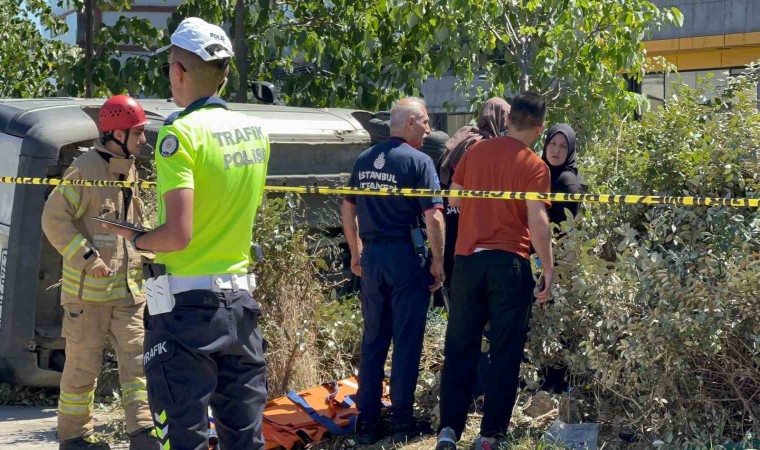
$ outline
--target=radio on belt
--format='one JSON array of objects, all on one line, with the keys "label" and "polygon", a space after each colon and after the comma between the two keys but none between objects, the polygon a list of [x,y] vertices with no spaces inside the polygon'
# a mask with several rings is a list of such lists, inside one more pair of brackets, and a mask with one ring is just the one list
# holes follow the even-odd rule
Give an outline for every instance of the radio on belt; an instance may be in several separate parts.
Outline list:
[{"label": "radio on belt", "polygon": [[153,316],[170,312],[172,311],[175,305],[175,299],[171,292],[168,275],[162,275],[156,278],[151,278],[145,281],[143,288],[146,295],[147,306],[149,314]]},{"label": "radio on belt", "polygon": [[143,273],[146,280],[143,287],[146,296],[146,300],[148,311],[150,315],[157,315],[167,313],[172,311],[175,305],[175,299],[171,292],[169,280],[165,265],[152,263],[148,263],[143,265]]},{"label": "radio on belt", "polygon": [[417,226],[411,228],[411,236],[413,245],[415,252],[418,256],[426,256],[427,252],[427,247],[426,240],[421,227]]}]

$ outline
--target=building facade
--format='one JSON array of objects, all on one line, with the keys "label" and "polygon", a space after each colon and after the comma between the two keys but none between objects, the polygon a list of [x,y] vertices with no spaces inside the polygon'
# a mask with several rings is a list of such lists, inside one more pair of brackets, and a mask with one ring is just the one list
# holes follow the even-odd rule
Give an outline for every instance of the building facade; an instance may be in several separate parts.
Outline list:
[{"label": "building facade", "polygon": [[[649,57],[661,56],[676,66],[679,73],[648,73],[642,83],[641,93],[648,96],[653,107],[662,104],[673,92],[672,83],[680,77],[688,85],[695,88],[698,79],[713,75],[705,84],[713,87],[723,85],[727,77],[741,73],[749,62],[760,60],[760,0],[651,0],[659,7],[676,7],[684,14],[683,27],[670,26],[653,33],[644,44]],[[441,129],[450,133],[473,120],[468,96],[454,91],[455,79],[449,75],[440,79],[430,79],[423,85],[423,94],[436,125]]]},{"label": "building facade", "polygon": [[[96,30],[100,25],[113,26],[120,17],[137,17],[149,20],[154,27],[161,29],[166,28],[167,21],[178,6],[182,4],[182,0],[133,0],[131,4],[131,8],[127,10],[116,10],[107,6],[98,6],[97,0],[94,14]],[[68,26],[68,31],[65,35],[51,36],[69,44],[83,46],[85,45],[85,21],[84,14],[74,9],[59,8],[56,1],[51,0],[49,3],[58,17],[63,18]],[[119,49],[123,51],[138,51],[142,50],[124,43]]]},{"label": "building facade", "polygon": [[661,56],[678,68],[678,74],[648,73],[642,85],[642,93],[648,96],[654,104],[662,102],[673,93],[672,82],[679,77],[688,85],[695,87],[698,79],[712,74],[712,78],[706,81],[707,85],[718,86],[723,84],[728,76],[740,74],[749,63],[760,59],[760,0],[652,0],[660,7],[676,7],[684,14],[684,22],[682,27],[670,27],[654,32],[651,38],[644,44],[649,57]]}]

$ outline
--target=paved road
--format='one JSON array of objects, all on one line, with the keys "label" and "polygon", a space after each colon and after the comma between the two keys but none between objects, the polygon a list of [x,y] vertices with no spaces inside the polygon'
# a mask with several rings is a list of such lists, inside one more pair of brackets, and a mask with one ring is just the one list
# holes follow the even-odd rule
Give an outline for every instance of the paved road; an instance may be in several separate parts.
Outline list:
[{"label": "paved road", "polygon": [[[58,445],[55,438],[56,416],[56,408],[22,407],[0,406],[0,449],[25,450],[58,450]],[[128,445],[111,445],[112,450],[128,450]],[[103,423],[96,415],[96,428]]]}]

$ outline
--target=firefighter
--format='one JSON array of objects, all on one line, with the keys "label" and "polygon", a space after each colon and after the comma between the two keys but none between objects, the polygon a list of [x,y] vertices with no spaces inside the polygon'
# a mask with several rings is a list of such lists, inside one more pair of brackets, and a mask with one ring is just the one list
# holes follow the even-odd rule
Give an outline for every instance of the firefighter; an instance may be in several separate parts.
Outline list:
[{"label": "firefighter", "polygon": [[[62,335],[66,340],[66,360],[60,384],[57,432],[61,450],[88,449],[92,450],[109,449],[109,444],[93,439],[93,409],[96,381],[101,369],[106,336],[116,352],[127,431],[130,435],[130,450],[159,449],[148,404],[143,364],[143,315],[144,303],[141,255],[122,237],[109,234],[93,217],[99,216],[142,224],[144,220],[142,205],[134,189],[113,187],[57,186],[46,201],[42,217],[42,227],[49,241],[63,255],[61,301],[64,310]],[[89,150],[74,161],[64,175],[65,180],[82,180],[137,181],[135,158],[145,143],[144,126],[148,121],[141,105],[131,97],[118,95],[106,100],[99,113],[98,126],[101,135]]]}]

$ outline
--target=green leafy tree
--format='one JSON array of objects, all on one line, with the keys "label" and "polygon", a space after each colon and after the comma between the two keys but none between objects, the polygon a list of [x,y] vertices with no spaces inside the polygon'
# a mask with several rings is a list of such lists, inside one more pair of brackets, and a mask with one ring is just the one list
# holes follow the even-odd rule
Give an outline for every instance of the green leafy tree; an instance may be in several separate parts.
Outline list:
[{"label": "green leafy tree", "polygon": [[631,112],[644,100],[628,92],[626,77],[641,81],[646,59],[642,41],[650,30],[672,24],[680,26],[684,16],[675,8],[659,10],[650,0],[485,0],[476,2],[463,0],[424,0],[419,2],[393,1],[394,28],[404,33],[405,38],[417,41],[421,51],[429,55],[433,74],[439,77],[449,72],[458,78],[462,87],[470,87],[477,75],[485,84],[472,103],[490,96],[531,89],[540,92],[549,100],[553,119],[570,120],[581,128],[608,123],[609,114]]},{"label": "green leafy tree", "polygon": [[607,123],[600,114],[631,112],[643,99],[627,92],[626,77],[640,80],[644,72],[645,54],[642,41],[649,30],[668,24],[680,24],[683,16],[676,8],[660,10],[649,0],[500,0],[472,1],[424,0],[417,2],[394,0],[372,0],[359,4],[350,0],[302,0],[283,4],[265,0],[222,2],[191,0],[180,6],[178,18],[196,14],[213,21],[235,23],[231,34],[236,43],[243,41],[248,55],[245,66],[237,59],[241,85],[236,84],[239,101],[250,77],[276,81],[286,103],[311,106],[346,106],[372,109],[385,108],[401,94],[418,94],[423,83],[430,75],[440,77],[450,72],[468,87],[479,74],[487,83],[476,99],[527,89],[537,90],[551,99],[555,116],[578,116],[585,123]]},{"label": "green leafy tree", "polygon": [[56,90],[54,78],[59,71],[61,64],[73,58],[72,49],[61,42],[46,38],[40,28],[55,34],[65,31],[65,25],[55,16],[46,2],[39,0],[5,0],[0,3],[0,23],[5,24],[0,30],[0,97],[41,97],[53,95]]},{"label": "green leafy tree", "polygon": [[[92,82],[92,95],[97,97],[123,93],[128,93],[132,95],[157,96],[166,97],[170,96],[169,81],[161,74],[160,66],[166,62],[160,58],[151,58],[147,52],[157,46],[163,36],[162,30],[158,30],[146,19],[123,16],[112,26],[102,26],[93,35],[93,53],[91,59],[82,57],[73,62],[63,75],[62,81],[66,94],[74,96],[86,94],[88,79]],[[128,44],[140,49],[144,49],[146,53],[125,53],[119,49],[119,44]]]},{"label": "green leafy tree", "polygon": [[[642,42],[649,30],[668,24],[680,24],[683,15],[675,8],[659,10],[650,0],[498,0],[470,1],[426,0],[411,2],[396,0],[371,0],[358,4],[352,0],[304,0],[282,3],[265,0],[242,0],[230,1],[186,0],[168,22],[166,30],[157,30],[144,20],[122,18],[114,27],[102,27],[94,34],[91,76],[97,95],[117,90],[149,96],[169,96],[168,82],[158,73],[164,58],[126,57],[118,52],[117,43],[129,42],[149,50],[168,41],[168,35],[184,17],[197,16],[227,27],[237,52],[226,95],[238,101],[249,101],[249,81],[256,78],[276,83],[286,104],[309,106],[343,106],[370,109],[384,109],[402,94],[418,94],[427,77],[451,74],[459,78],[461,87],[469,88],[477,76],[486,82],[473,99],[473,104],[488,96],[529,89],[537,90],[551,100],[552,119],[569,120],[584,130],[608,123],[609,114],[628,114],[646,100],[627,92],[627,79],[641,80],[646,57]],[[67,73],[67,92],[73,94],[84,90],[88,64],[81,61]],[[129,8],[129,0],[110,0],[106,3],[116,8]]]},{"label": "green leafy tree", "polygon": [[[85,12],[85,48],[78,58],[70,62],[60,74],[64,91],[70,96],[106,96],[115,94],[126,93],[137,96],[170,96],[169,83],[160,73],[160,66],[165,61],[148,57],[148,51],[157,47],[164,38],[164,31],[153,26],[148,20],[135,17],[121,16],[114,25],[94,24],[94,7],[107,8],[119,11],[128,10],[131,6],[131,0],[58,0],[58,6]],[[127,44],[136,49],[134,53],[124,53],[118,46]]]},{"label": "green leafy tree", "polygon": [[554,97],[587,96],[596,101],[609,95],[627,98],[617,93],[626,89],[620,73],[641,76],[644,59],[642,40],[648,27],[682,20],[676,9],[661,12],[649,0],[619,1],[610,0],[490,1],[482,2],[431,0],[420,2],[375,0],[358,4],[352,1],[297,1],[282,5],[261,1],[247,3],[240,0],[234,6],[219,2],[191,1],[180,6],[181,16],[195,14],[219,22],[232,22],[236,13],[247,13],[244,32],[239,24],[234,31],[234,40],[245,34],[251,72],[260,78],[279,79],[284,96],[290,103],[324,106],[384,107],[401,93],[416,93],[430,74],[441,76],[450,71],[469,85],[482,70],[494,93],[532,88]]},{"label": "green leafy tree", "polygon": [[281,73],[285,75],[281,84],[286,100],[296,104],[315,106],[346,106],[371,109],[387,108],[399,95],[419,93],[422,84],[430,73],[429,57],[419,45],[419,36],[406,36],[394,26],[395,11],[387,2],[378,0],[359,3],[349,0],[295,2],[288,7],[271,11],[268,25],[257,30],[259,37],[251,47],[251,57],[260,76],[274,78]]},{"label": "green leafy tree", "polygon": [[[101,24],[91,33],[92,51],[87,55],[73,62],[63,74],[63,86],[68,95],[79,96],[91,93],[95,96],[106,96],[121,93],[127,93],[134,96],[159,97],[171,97],[171,92],[169,82],[160,69],[167,61],[165,56],[153,56],[150,52],[169,43],[170,34],[185,17],[198,16],[211,22],[224,25],[232,20],[232,9],[226,2],[212,1],[187,1],[178,7],[177,11],[168,19],[166,28],[157,28],[148,20],[135,17],[121,16],[113,26]],[[106,6],[116,11],[129,10],[132,4],[131,0],[106,0],[97,2],[97,6],[102,7]],[[85,11],[85,15],[90,14],[87,3],[95,0],[61,0],[58,5]],[[228,96],[237,94],[236,89],[237,72],[233,64],[232,83],[233,89],[227,89]],[[121,50],[120,46],[126,44],[135,50],[126,52]],[[246,53],[244,50],[239,64],[244,66]],[[235,46],[245,43],[245,39],[238,39]],[[244,18],[249,17],[248,10],[244,8]],[[241,101],[247,101],[247,97],[234,97]]]},{"label": "green leafy tree", "polygon": [[373,109],[386,107],[402,93],[417,93],[429,73],[426,56],[414,40],[404,38],[393,29],[392,9],[386,2],[376,0],[360,3],[350,0],[303,0],[286,3],[279,3],[262,0],[229,2],[190,0],[182,4],[168,26],[171,31],[183,17],[197,15],[211,22],[232,24],[230,35],[236,47],[235,65],[230,85],[238,102],[247,97],[248,80],[257,79],[275,82],[281,90],[282,98],[288,104],[308,106],[347,106]]}]

